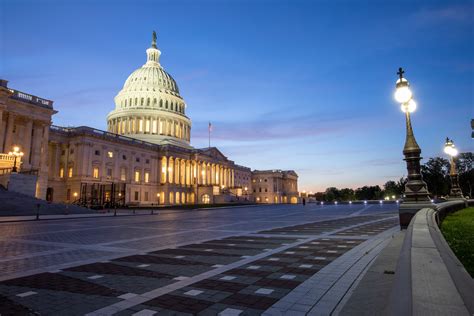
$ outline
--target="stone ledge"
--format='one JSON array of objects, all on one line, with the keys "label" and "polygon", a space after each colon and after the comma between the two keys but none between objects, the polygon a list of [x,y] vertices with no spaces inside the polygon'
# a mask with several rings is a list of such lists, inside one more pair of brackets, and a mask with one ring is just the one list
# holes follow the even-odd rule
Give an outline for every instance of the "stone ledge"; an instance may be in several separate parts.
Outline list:
[{"label": "stone ledge", "polygon": [[[410,315],[432,314],[443,315],[474,315],[474,282],[447,244],[438,227],[439,218],[443,218],[447,213],[459,210],[466,206],[466,201],[452,201],[437,205],[436,210],[429,208],[424,208],[417,212],[413,218],[408,228],[397,265],[396,275],[390,298],[388,312],[393,315],[405,314]],[[468,204],[473,204],[472,199]]]}]

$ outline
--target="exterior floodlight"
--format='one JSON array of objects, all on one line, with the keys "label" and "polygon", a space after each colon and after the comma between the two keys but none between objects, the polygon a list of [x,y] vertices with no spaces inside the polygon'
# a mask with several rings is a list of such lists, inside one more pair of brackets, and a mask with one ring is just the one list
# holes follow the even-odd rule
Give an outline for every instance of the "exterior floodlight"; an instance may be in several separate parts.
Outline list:
[{"label": "exterior floodlight", "polygon": [[454,144],[453,140],[446,138],[444,150],[445,153],[450,156],[450,176],[451,182],[450,199],[463,199],[462,191],[459,185],[459,177],[457,172],[456,165],[455,157],[457,156],[458,152]]},{"label": "exterior floodlight", "polygon": [[9,156],[13,156],[14,158],[14,164],[12,170],[13,173],[16,173],[17,171],[17,158],[20,157],[20,158],[23,157],[24,153],[20,151],[20,150],[19,146],[14,146],[13,149],[13,151],[8,153]]}]

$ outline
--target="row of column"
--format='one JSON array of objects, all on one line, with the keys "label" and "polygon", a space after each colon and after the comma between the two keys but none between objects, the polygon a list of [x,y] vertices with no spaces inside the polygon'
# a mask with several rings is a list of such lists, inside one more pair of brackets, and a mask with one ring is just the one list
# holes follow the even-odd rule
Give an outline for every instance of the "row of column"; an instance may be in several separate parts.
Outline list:
[{"label": "row of column", "polygon": [[112,119],[108,123],[108,131],[114,133],[123,135],[130,134],[144,134],[167,135],[189,141],[190,139],[190,130],[188,125],[177,120],[168,120],[150,116],[138,116],[136,117],[124,117]]},{"label": "row of column", "polygon": [[235,187],[234,176],[234,170],[218,164],[214,164],[202,161],[198,161],[164,156],[161,160],[161,176],[160,181],[162,184],[167,183],[171,183],[188,186],[197,184],[200,185],[217,185],[227,187]]},{"label": "row of column", "polygon": [[[21,126],[16,120],[20,118],[10,112],[7,117],[6,124],[3,124],[3,117],[6,112],[0,110],[0,122],[2,123],[0,127],[0,153],[7,153],[12,150],[13,146],[15,145],[19,146],[24,155],[21,160],[23,168],[29,169],[33,166],[39,168],[46,163],[46,157],[45,152],[47,144],[49,129],[49,125],[41,123],[36,123],[30,118],[22,119]],[[19,133],[20,129],[23,129],[23,137],[20,138]],[[14,127],[16,123],[18,126]]]}]

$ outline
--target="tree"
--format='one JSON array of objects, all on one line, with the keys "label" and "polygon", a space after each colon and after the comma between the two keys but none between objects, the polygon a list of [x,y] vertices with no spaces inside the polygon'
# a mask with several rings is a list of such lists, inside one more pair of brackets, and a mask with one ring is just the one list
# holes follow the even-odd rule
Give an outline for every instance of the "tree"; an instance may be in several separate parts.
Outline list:
[{"label": "tree", "polygon": [[471,197],[473,196],[474,182],[474,168],[473,170],[474,162],[474,155],[471,151],[466,153],[460,153],[456,160],[456,168],[459,175],[459,184],[463,193],[463,195]]},{"label": "tree", "polygon": [[355,200],[355,197],[354,190],[349,188],[344,188],[339,191],[341,201],[350,201]]},{"label": "tree", "polygon": [[450,183],[449,185],[449,169],[450,165],[447,159],[439,157],[431,158],[425,163],[421,167],[421,172],[423,179],[427,184],[429,192],[434,195],[437,196],[447,195],[449,192]]},{"label": "tree", "polygon": [[375,185],[377,186],[364,186],[355,190],[355,195],[358,200],[370,200],[379,199],[382,197],[382,193],[383,193],[380,187],[381,186]]},{"label": "tree", "polygon": [[338,200],[340,197],[339,191],[337,188],[333,187],[330,187],[326,189],[325,196],[326,201],[330,202],[336,200]]}]

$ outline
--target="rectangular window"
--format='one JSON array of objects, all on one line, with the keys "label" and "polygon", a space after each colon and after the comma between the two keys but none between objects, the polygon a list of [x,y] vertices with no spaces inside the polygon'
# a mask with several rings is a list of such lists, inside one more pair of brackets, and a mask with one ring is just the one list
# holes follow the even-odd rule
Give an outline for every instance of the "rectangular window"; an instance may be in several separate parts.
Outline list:
[{"label": "rectangular window", "polygon": [[149,172],[145,172],[144,176],[144,180],[146,184],[147,183],[149,182]]},{"label": "rectangular window", "polygon": [[138,157],[136,157],[136,162],[140,162],[140,158]]},{"label": "rectangular window", "polygon": [[147,119],[145,122],[145,132],[149,133],[150,131],[150,120]]},{"label": "rectangular window", "polygon": [[64,178],[64,168],[61,167],[59,171],[59,176],[60,178]]},{"label": "rectangular window", "polygon": [[112,151],[108,151],[107,155],[108,155],[109,158],[113,158],[113,152]]},{"label": "rectangular window", "polygon": [[98,167],[94,167],[93,170],[93,178],[94,178],[98,179],[99,177],[99,169]]},{"label": "rectangular window", "polygon": [[139,171],[135,171],[135,182],[139,182],[140,180],[140,172]]},{"label": "rectangular window", "polygon": [[120,177],[121,181],[126,181],[126,170],[125,168],[121,168],[121,175]]},{"label": "rectangular window", "polygon": [[148,201],[149,197],[148,192],[145,192],[145,195],[144,200],[147,201]]},{"label": "rectangular window", "polygon": [[112,177],[112,170],[113,169],[109,168],[107,170],[107,177],[110,178]]},{"label": "rectangular window", "polygon": [[70,179],[73,175],[73,169],[71,166],[68,170],[68,176]]},{"label": "rectangular window", "polygon": [[136,191],[134,193],[135,195],[134,197],[136,202],[137,201],[139,200],[139,193],[140,192]]},{"label": "rectangular window", "polygon": [[95,150],[95,155],[98,156],[100,155],[100,151],[99,150]]},{"label": "rectangular window", "polygon": [[67,200],[70,200],[71,190],[72,189],[67,189],[67,198],[66,196]]},{"label": "rectangular window", "polygon": [[123,160],[127,160],[127,159],[126,155],[124,155],[122,156]]}]

